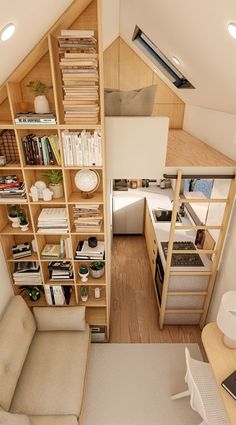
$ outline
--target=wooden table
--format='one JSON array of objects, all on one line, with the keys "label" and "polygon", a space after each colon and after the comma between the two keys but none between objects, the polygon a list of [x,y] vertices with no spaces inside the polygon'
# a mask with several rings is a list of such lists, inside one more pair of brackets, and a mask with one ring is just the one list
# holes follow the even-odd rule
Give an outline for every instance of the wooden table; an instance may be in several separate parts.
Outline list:
[{"label": "wooden table", "polygon": [[210,323],[203,328],[202,335],[202,339],[203,343],[207,356],[212,368],[215,378],[219,387],[219,391],[224,402],[225,408],[227,414],[231,425],[236,425],[236,401],[221,387],[221,382],[236,369],[236,349],[231,349],[224,345],[222,332],[219,329],[216,323]]}]

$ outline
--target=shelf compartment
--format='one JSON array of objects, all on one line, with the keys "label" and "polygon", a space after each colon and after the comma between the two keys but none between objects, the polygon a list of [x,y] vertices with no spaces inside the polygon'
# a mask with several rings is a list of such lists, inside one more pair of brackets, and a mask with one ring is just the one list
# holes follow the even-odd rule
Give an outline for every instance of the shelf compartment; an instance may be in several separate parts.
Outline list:
[{"label": "shelf compartment", "polygon": [[[95,236],[104,235],[104,209],[102,204],[99,205],[99,210],[101,211],[101,215],[103,223],[102,224],[101,231],[92,231],[92,228],[90,232],[86,231],[84,232],[77,232],[75,227],[74,222],[73,204],[70,204],[69,207],[69,214],[71,227],[70,229],[72,234],[77,235],[81,235],[81,237],[85,236],[85,238],[89,236]],[[93,218],[96,220],[96,217]],[[87,206],[89,207],[89,203]],[[83,202],[80,203],[83,204]]]},{"label": "shelf compartment", "polygon": [[82,263],[88,267],[89,270],[91,262],[94,262],[92,261],[82,260],[80,261],[76,261],[74,265],[75,269],[75,276],[76,284],[79,286],[91,286],[102,287],[106,286],[106,274],[104,269],[104,275],[100,278],[96,279],[92,277],[91,273],[90,272],[88,278],[87,282],[82,282],[80,277],[79,274],[79,269]]},{"label": "shelf compartment", "polygon": [[[36,181],[44,181],[48,188],[48,186],[49,186],[47,177],[44,175],[45,171],[45,167],[43,167],[43,170],[36,169],[32,169],[31,167],[26,169],[25,170],[25,180],[27,192],[30,193],[31,186],[35,184]],[[30,195],[29,199],[31,200],[30,204],[41,204],[45,205],[56,204],[64,204],[65,202],[65,195],[61,198],[52,199],[51,201],[44,201],[43,199],[39,199],[39,200],[34,202]],[[64,190],[64,185],[63,188]]]},{"label": "shelf compartment", "polygon": [[[41,263],[42,272],[43,276],[43,280],[45,284],[50,285],[63,285],[65,284],[70,285],[74,285],[75,281],[74,282],[74,278],[66,279],[51,280],[49,276],[49,272],[48,267],[49,264],[54,261],[57,262],[61,262],[66,261],[63,259],[51,259],[53,260],[48,260]],[[70,259],[69,261],[71,261]]]},{"label": "shelf compartment", "polygon": [[[73,233],[72,238],[72,242],[73,254],[73,258],[75,257],[75,253],[77,246],[80,240],[81,241],[87,241],[88,239],[85,234],[80,235],[76,234],[75,236]],[[87,262],[89,263],[95,261],[105,261],[102,259],[103,260],[96,259],[98,260],[75,260],[74,258],[74,261],[81,261],[86,263]],[[104,241],[104,235],[101,235],[97,234],[96,237],[98,241]]]},{"label": "shelf compartment", "polygon": [[[53,261],[58,261],[56,260],[63,261],[71,261],[72,258],[67,258],[67,257],[56,259],[58,258],[43,258],[41,255],[41,253],[44,248],[46,244],[60,244],[61,235],[45,235],[37,234],[36,237],[38,247],[40,255],[40,260],[44,262]],[[71,242],[69,236],[66,235],[64,236],[68,238],[68,243],[71,244]]]},{"label": "shelf compartment", "polygon": [[77,170],[69,170],[65,169],[64,175],[65,181],[65,185],[66,189],[67,199],[69,203],[91,203],[89,204],[99,203],[99,204],[103,203],[102,184],[102,170],[98,170],[98,172],[100,179],[100,183],[98,189],[93,193],[91,198],[86,198],[82,196],[82,194],[76,186],[75,183],[75,176],[78,171],[79,171],[79,167]]},{"label": "shelf compartment", "polygon": [[90,325],[101,325],[105,326],[107,325],[106,308],[104,307],[89,307],[91,308],[86,308],[86,322]]},{"label": "shelf compartment", "polygon": [[12,119],[10,106],[8,97],[7,96],[7,89],[6,92],[6,97],[4,101],[0,104],[0,124],[3,125],[8,125],[13,124]]},{"label": "shelf compartment", "polygon": [[[55,232],[52,231],[41,233],[38,232],[38,218],[43,208],[49,208],[47,209],[54,208],[64,208],[66,207],[61,204],[55,203],[56,204],[47,203],[43,204],[35,203],[31,203],[30,207],[31,209],[33,219],[34,223],[34,226],[36,234],[40,236],[41,235],[69,235],[68,231],[67,233],[59,232],[59,231],[55,233]],[[68,228],[69,226],[69,218],[68,220]]]},{"label": "shelf compartment", "polygon": [[3,234],[16,235],[20,235],[33,234],[33,230],[32,225],[30,218],[29,208],[27,204],[23,203],[14,203],[14,205],[18,205],[24,210],[29,223],[29,229],[26,231],[22,231],[20,227],[12,227],[12,225],[9,219],[8,218],[8,210],[7,205],[0,205],[0,215],[1,219],[0,224],[0,232]]},{"label": "shelf compartment", "polygon": [[8,262],[32,261],[38,261],[38,254],[32,251],[32,254],[29,256],[17,259],[14,259],[12,255],[12,249],[13,245],[16,245],[26,243],[26,242],[31,243],[33,238],[32,236],[25,235],[23,231],[21,235],[1,235],[2,244],[5,256]]},{"label": "shelf compartment", "polygon": [[6,158],[6,165],[3,167],[14,167],[14,165],[18,167],[20,167],[20,160],[18,147],[16,138],[15,131],[11,129],[5,129],[1,131],[0,132],[0,155],[4,155]]}]

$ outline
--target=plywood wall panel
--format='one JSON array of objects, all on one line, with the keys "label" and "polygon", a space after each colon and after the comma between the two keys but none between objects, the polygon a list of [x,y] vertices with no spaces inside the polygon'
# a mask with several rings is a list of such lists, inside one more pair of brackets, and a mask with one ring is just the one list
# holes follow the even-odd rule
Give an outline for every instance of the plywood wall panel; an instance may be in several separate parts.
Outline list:
[{"label": "plywood wall panel", "polygon": [[119,89],[119,38],[118,38],[105,50],[104,55],[104,87],[106,88]]}]

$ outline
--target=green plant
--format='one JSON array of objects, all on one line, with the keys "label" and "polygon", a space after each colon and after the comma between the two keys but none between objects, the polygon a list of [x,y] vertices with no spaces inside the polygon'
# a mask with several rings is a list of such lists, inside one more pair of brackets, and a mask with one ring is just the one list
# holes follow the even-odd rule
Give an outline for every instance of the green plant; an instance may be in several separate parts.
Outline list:
[{"label": "green plant", "polygon": [[26,86],[27,87],[32,91],[34,92],[36,96],[44,95],[46,94],[48,90],[52,88],[52,86],[48,86],[44,83],[39,80],[34,80],[36,81],[31,80]]},{"label": "green plant", "polygon": [[62,171],[60,170],[51,170],[45,173],[41,173],[41,176],[43,176],[47,178],[49,184],[59,184],[63,182],[63,178]]},{"label": "green plant", "polygon": [[28,224],[28,220],[27,220],[25,212],[22,210],[21,210],[18,215],[20,221],[20,225],[26,225]]},{"label": "green plant", "polygon": [[87,297],[88,295],[88,288],[84,286],[81,286],[80,289],[80,293],[81,297]]},{"label": "green plant", "polygon": [[20,294],[24,292],[26,293],[29,298],[33,301],[37,301],[40,297],[40,294],[41,288],[37,286],[30,286],[26,285],[28,286],[20,286],[21,292],[20,290]]},{"label": "green plant", "polygon": [[87,274],[88,272],[88,267],[87,266],[82,264],[83,265],[81,265],[79,270],[80,274]]},{"label": "green plant", "polygon": [[18,217],[20,214],[22,210],[19,205],[11,205],[9,208],[9,216],[13,218]]},{"label": "green plant", "polygon": [[104,268],[104,262],[100,261],[96,261],[98,262],[91,262],[90,268],[93,270],[100,270]]}]

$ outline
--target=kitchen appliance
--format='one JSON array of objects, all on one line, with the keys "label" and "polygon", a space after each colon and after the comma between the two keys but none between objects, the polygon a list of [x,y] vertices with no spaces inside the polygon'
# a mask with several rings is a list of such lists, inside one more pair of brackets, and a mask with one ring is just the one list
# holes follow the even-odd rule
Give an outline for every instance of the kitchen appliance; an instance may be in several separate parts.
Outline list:
[{"label": "kitchen appliance", "polygon": [[[171,222],[172,216],[172,210],[159,209],[157,210],[152,210],[152,212],[154,219],[155,222]],[[178,213],[177,212],[177,216],[176,220],[177,222],[181,222],[181,219]]]},{"label": "kitchen appliance", "polygon": [[[172,255],[171,266],[174,267],[204,267],[204,265],[199,254],[196,251],[196,255],[195,253],[187,253],[188,250],[196,250],[196,248],[192,241],[177,241],[173,243],[173,250],[186,250],[186,254],[174,254]],[[167,258],[168,246],[168,242],[161,242],[161,243],[165,258]]]},{"label": "kitchen appliance", "polygon": [[161,305],[161,303],[162,294],[164,279],[164,270],[161,259],[160,255],[158,253],[156,260],[155,280],[155,281],[158,298]]},{"label": "kitchen appliance", "polygon": [[128,191],[128,180],[126,179],[115,179],[113,182],[113,190],[118,191]]}]

